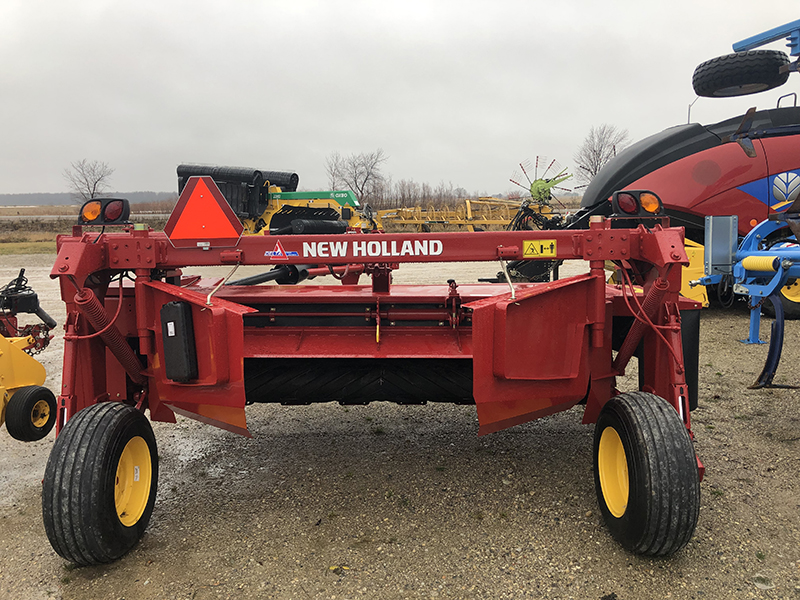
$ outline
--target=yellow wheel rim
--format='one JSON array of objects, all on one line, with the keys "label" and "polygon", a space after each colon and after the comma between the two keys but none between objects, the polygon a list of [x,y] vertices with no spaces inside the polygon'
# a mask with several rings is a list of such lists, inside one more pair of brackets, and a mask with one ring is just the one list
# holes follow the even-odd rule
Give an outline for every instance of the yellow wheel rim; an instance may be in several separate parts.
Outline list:
[{"label": "yellow wheel rim", "polygon": [[800,279],[795,279],[793,283],[785,285],[782,289],[781,292],[787,299],[793,302],[800,303]]},{"label": "yellow wheel rim", "polygon": [[115,486],[115,503],[118,516],[122,524],[128,527],[132,526],[140,519],[146,508],[150,493],[152,477],[152,470],[150,453],[148,445],[142,437],[137,436],[131,439],[124,448],[117,467]]},{"label": "yellow wheel rim", "polygon": [[607,507],[614,517],[619,518],[625,513],[628,504],[629,494],[629,482],[627,461],[625,451],[621,440],[616,430],[608,426],[602,433],[598,450],[598,469],[602,493]]},{"label": "yellow wheel rim", "polygon": [[31,422],[33,426],[40,429],[46,425],[50,417],[51,413],[49,403],[45,400],[40,400],[35,403],[31,412]]}]

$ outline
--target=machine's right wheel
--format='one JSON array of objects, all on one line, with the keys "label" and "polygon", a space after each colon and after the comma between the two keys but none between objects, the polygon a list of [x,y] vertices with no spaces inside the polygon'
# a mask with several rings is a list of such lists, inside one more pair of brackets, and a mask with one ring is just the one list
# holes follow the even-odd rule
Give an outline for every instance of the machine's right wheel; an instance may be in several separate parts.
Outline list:
[{"label": "machine's right wheel", "polygon": [[6,424],[9,434],[16,439],[22,441],[38,441],[47,436],[54,426],[57,414],[55,397],[48,388],[41,386],[26,386],[16,390],[8,403],[6,410]]},{"label": "machine's right wheel", "polygon": [[139,541],[149,521],[155,502],[158,472],[158,459],[154,434],[147,418],[134,407],[116,402],[105,402],[82,409],[68,421],[55,442],[46,467],[42,495],[43,517],[46,533],[55,551],[64,558],[79,565],[92,565],[110,562],[124,555]]},{"label": "machine's right wheel", "polygon": [[700,64],[695,70],[692,80],[693,87],[698,96],[711,97],[727,97],[740,96],[768,90],[782,85],[787,81],[789,73],[780,73],[781,67],[789,64],[789,59],[784,52],[773,50],[750,50],[752,51],[734,53],[715,58]]},{"label": "machine's right wheel", "polygon": [[632,392],[612,398],[603,408],[597,422],[594,438],[594,458],[595,486],[601,513],[613,537],[624,547],[634,553],[655,556],[671,555],[687,544],[694,531],[699,513],[699,476],[696,458],[690,437],[680,417],[673,407],[660,397],[646,392]]}]

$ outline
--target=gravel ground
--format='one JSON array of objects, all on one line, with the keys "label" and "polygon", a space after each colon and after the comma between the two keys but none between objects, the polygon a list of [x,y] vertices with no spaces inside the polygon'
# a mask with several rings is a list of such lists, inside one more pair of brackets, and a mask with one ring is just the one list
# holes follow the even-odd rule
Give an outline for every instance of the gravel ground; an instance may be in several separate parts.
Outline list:
[{"label": "gravel ground", "polygon": [[[702,318],[700,407],[693,414],[697,451],[706,466],[698,528],[689,546],[670,559],[646,559],[626,553],[612,540],[601,521],[593,487],[591,459],[592,426],[581,425],[580,408],[478,439],[474,407],[373,405],[345,408],[335,404],[300,407],[257,405],[247,409],[252,440],[179,418],[178,425],[155,424],[161,471],[158,500],[147,534],[131,553],[112,565],[74,569],[50,549],[41,521],[41,478],[54,436],[24,445],[0,430],[0,598],[6,599],[409,598],[544,598],[622,600],[661,598],[800,598],[800,420],[797,414],[800,390],[747,390],[763,364],[767,348],[737,343],[747,335],[747,311],[741,306],[729,312],[706,310]],[[0,285],[10,280],[23,265],[47,312],[63,324],[63,310],[56,285],[47,278],[53,256],[14,256],[0,268]],[[777,382],[800,383],[800,322],[790,322]],[[58,390],[62,342],[57,338],[40,357],[49,372],[48,387]],[[452,276],[464,282],[480,273],[471,265],[448,265],[436,281]],[[426,279],[425,271],[404,268],[395,281]],[[497,271],[497,265],[481,265],[483,277]]]}]

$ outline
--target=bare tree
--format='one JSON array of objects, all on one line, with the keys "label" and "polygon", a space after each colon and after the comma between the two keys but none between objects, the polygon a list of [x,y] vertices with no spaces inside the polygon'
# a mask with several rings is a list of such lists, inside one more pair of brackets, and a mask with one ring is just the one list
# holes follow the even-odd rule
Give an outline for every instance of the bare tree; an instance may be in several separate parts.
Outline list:
[{"label": "bare tree", "polygon": [[338,151],[330,154],[326,159],[325,166],[328,177],[329,190],[335,190],[340,189],[345,186],[343,179],[344,163],[344,159]]},{"label": "bare tree", "polygon": [[384,188],[385,178],[381,171],[381,166],[389,159],[380,147],[375,152],[355,154],[344,157],[337,152],[332,153],[326,160],[326,170],[331,189],[339,189],[345,187],[353,191],[359,201],[369,201],[375,196],[380,194]]},{"label": "bare tree", "polygon": [[70,168],[63,170],[63,175],[70,187],[70,191],[73,197],[80,202],[84,202],[90,199],[103,196],[109,187],[109,180],[114,171],[107,163],[95,160],[82,159],[71,163]]},{"label": "bare tree", "polygon": [[419,204],[421,191],[420,190],[420,185],[412,180],[401,179],[396,186],[395,197],[397,201],[397,205],[404,207],[412,207]]},{"label": "bare tree", "polygon": [[577,152],[573,157],[577,167],[576,178],[581,182],[587,184],[593,179],[604,165],[629,143],[629,133],[627,129],[620,129],[613,125],[603,124],[597,127],[593,126]]}]

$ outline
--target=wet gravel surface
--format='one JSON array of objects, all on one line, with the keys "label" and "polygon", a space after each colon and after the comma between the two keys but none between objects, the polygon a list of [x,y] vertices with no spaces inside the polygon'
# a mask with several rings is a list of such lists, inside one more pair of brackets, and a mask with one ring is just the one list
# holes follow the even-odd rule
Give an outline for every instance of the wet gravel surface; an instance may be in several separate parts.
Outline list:
[{"label": "wet gravel surface", "polygon": [[[41,521],[41,479],[53,438],[22,445],[0,429],[0,598],[130,599],[281,598],[562,598],[614,600],[661,598],[800,598],[800,390],[746,390],[762,367],[767,347],[742,345],[736,340],[747,336],[747,311],[740,307],[728,312],[708,310],[702,315],[700,408],[693,413],[697,450],[706,467],[698,529],[686,548],[670,559],[645,559],[627,553],[612,540],[601,521],[594,492],[591,461],[592,426],[581,425],[580,408],[479,439],[474,407],[373,405],[354,407],[327,405],[292,407],[257,405],[248,408],[248,423],[254,438],[247,439],[181,418],[177,425],[155,424],[161,471],[158,499],[148,532],[132,552],[112,565],[74,569],[50,549]],[[53,256],[8,256],[0,268],[0,285],[24,265],[46,311],[64,323],[57,287],[48,278]],[[789,323],[778,382],[800,384],[800,322]],[[437,282],[453,275],[460,281],[494,274],[497,265],[452,265],[435,275]],[[61,344],[58,338],[40,357],[49,371],[48,385],[55,391],[60,383]],[[423,281],[433,274],[409,270],[396,278]]]}]

